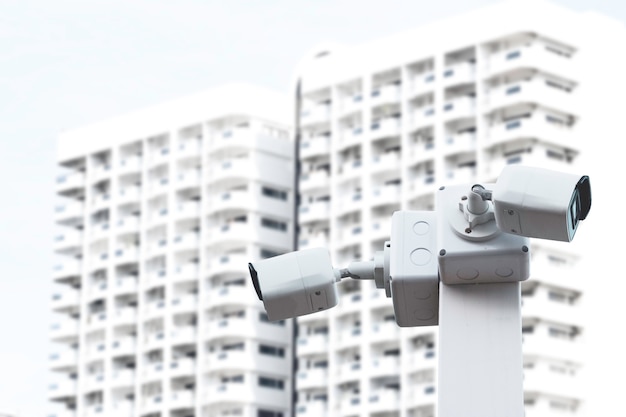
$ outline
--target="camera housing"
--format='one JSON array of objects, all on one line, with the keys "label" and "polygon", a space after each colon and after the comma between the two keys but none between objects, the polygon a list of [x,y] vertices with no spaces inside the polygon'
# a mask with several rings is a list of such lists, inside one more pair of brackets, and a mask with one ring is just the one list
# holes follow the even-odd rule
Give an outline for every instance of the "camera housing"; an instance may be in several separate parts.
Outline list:
[{"label": "camera housing", "polygon": [[574,236],[580,221],[586,218],[591,206],[591,188],[588,176],[579,176],[535,167],[521,166],[506,166],[499,177],[493,190],[493,197],[495,219],[498,228],[504,232],[529,237],[571,242]]},{"label": "camera housing", "polygon": [[258,297],[263,302],[269,319],[273,321],[309,314],[334,307],[338,302],[338,293],[335,283],[339,278],[332,266],[329,251],[324,248],[313,248],[285,254],[248,264],[252,281]]}]

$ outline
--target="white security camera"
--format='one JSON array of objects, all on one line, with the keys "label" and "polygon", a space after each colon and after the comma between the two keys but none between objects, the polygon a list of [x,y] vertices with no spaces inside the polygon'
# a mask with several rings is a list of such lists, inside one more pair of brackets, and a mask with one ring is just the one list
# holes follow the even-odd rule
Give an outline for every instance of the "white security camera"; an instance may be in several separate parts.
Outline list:
[{"label": "white security camera", "polygon": [[334,307],[338,302],[338,294],[335,284],[340,278],[339,271],[334,270],[331,263],[329,251],[324,248],[313,248],[289,253],[248,264],[254,287],[259,298],[263,302],[270,320],[274,321],[313,313]]},{"label": "white security camera", "polygon": [[590,210],[591,204],[591,190],[588,176],[579,176],[532,167],[522,166],[507,166],[500,175],[493,191],[494,214],[498,228],[505,232],[530,237],[562,241],[572,241],[580,221],[585,219]]},{"label": "white security camera", "polygon": [[384,288],[387,296],[392,298],[396,321],[400,327],[438,325],[439,285],[506,283],[526,280],[530,274],[529,237],[556,240],[571,241],[581,220],[586,218],[591,206],[591,191],[589,178],[531,167],[506,166],[495,184],[460,185],[440,188],[436,197],[436,211],[399,211],[392,215],[391,242],[385,242],[383,250],[376,252],[372,261],[352,262],[344,269],[333,269],[328,249],[316,248],[293,252],[249,264],[250,274],[259,299],[263,302],[270,320],[277,320],[309,314],[334,307],[338,302],[338,292],[335,284],[343,278],[373,279],[377,288]]}]

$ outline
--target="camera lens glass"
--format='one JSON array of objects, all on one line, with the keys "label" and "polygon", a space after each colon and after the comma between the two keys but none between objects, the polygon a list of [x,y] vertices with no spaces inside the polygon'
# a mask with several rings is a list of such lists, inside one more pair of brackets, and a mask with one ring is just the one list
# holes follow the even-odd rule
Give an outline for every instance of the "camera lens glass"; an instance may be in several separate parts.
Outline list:
[{"label": "camera lens glass", "polygon": [[260,287],[258,278],[258,274],[254,267],[251,263],[248,263],[248,266],[253,285],[259,299],[259,300],[263,301],[262,295]]}]

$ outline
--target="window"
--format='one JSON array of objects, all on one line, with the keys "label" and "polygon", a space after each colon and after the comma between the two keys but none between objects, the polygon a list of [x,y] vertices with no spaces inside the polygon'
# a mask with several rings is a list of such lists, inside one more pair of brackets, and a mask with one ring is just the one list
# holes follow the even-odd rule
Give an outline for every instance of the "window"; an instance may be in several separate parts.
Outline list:
[{"label": "window", "polygon": [[257,417],[283,417],[283,413],[282,412],[259,409],[257,412]]},{"label": "window", "polygon": [[518,50],[511,52],[506,55],[506,59],[509,60],[515,59],[520,57],[521,56],[521,52]]},{"label": "window", "polygon": [[281,252],[274,251],[267,249],[261,249],[260,254],[262,259],[270,258],[276,256],[281,255]]},{"label": "window", "polygon": [[506,90],[506,94],[509,95],[513,94],[518,93],[521,91],[521,87],[518,85],[516,86],[511,87]]},{"label": "window", "polygon": [[264,377],[260,377],[259,376],[258,381],[259,386],[263,387],[276,389],[283,390],[284,388],[284,382],[281,380],[272,378]]},{"label": "window", "polygon": [[286,200],[287,198],[287,193],[286,191],[278,190],[273,188],[267,187],[263,186],[265,187],[262,187],[262,195],[271,198],[273,198],[281,200]]},{"label": "window", "polygon": [[510,122],[505,125],[506,129],[509,130],[513,129],[518,128],[521,126],[521,121],[517,120],[517,121]]},{"label": "window", "polygon": [[260,346],[259,344],[259,353],[262,354],[272,356],[280,357],[284,357],[285,352],[283,348],[274,346],[266,345],[261,344]]},{"label": "window", "polygon": [[287,224],[288,223],[279,221],[266,218],[262,218],[261,221],[261,225],[264,227],[280,231],[286,231],[287,229]]},{"label": "window", "polygon": [[264,312],[260,312],[259,315],[259,320],[262,322],[283,326],[285,323],[285,321],[283,320],[274,321],[270,321],[268,315]]}]

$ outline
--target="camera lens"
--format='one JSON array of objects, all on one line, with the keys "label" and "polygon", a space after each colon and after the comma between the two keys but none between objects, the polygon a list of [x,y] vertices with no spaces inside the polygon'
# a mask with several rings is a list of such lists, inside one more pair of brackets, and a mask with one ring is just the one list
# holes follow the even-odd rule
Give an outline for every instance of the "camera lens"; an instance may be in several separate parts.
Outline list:
[{"label": "camera lens", "polygon": [[259,283],[257,271],[256,271],[251,263],[248,263],[248,266],[253,285],[259,299],[259,300],[263,301],[262,295]]}]

